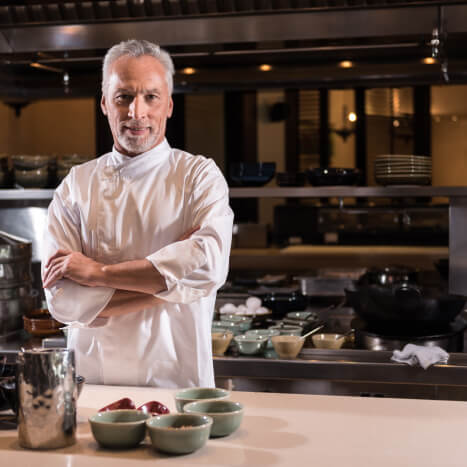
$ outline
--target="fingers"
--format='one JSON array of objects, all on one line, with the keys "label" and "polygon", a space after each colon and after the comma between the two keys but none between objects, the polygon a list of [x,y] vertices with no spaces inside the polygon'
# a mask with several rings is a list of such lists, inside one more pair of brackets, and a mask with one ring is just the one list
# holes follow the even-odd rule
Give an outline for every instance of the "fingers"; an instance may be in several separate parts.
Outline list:
[{"label": "fingers", "polygon": [[60,258],[56,258],[50,265],[47,269],[44,275],[43,282],[43,286],[46,288],[50,287],[56,283],[56,282],[64,277],[65,271],[64,264],[67,257],[62,257]]},{"label": "fingers", "polygon": [[51,262],[57,258],[65,256],[70,254],[72,252],[68,250],[59,249],[50,257],[45,267],[46,268],[48,268]]}]

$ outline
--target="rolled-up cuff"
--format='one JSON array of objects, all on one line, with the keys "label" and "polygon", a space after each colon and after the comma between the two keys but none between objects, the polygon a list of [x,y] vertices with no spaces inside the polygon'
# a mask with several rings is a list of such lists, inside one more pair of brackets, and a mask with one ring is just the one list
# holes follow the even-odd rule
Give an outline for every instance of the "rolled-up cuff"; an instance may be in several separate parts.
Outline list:
[{"label": "rolled-up cuff", "polygon": [[206,290],[202,289],[199,289],[183,285],[183,281],[177,281],[166,278],[167,290],[154,294],[154,296],[163,300],[173,303],[180,303],[187,304],[198,300],[206,296],[207,294]]},{"label": "rolled-up cuff", "polygon": [[104,287],[91,287],[83,286],[73,281],[64,279],[59,281],[56,285],[49,289],[44,289],[50,312],[56,320],[68,325],[74,323],[78,323],[84,325],[89,325],[95,321],[98,316],[108,304],[116,289]]}]

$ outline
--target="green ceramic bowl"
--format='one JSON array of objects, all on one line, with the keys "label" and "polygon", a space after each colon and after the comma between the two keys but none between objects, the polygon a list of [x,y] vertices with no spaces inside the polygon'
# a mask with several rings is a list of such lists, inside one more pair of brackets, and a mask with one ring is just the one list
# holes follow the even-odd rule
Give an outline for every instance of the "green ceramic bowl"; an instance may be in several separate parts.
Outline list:
[{"label": "green ceramic bowl", "polygon": [[240,353],[246,355],[254,355],[261,354],[266,348],[268,340],[267,336],[244,335],[234,336],[234,340],[237,344]]},{"label": "green ceramic bowl", "polygon": [[183,408],[185,404],[201,400],[205,400],[214,399],[218,400],[227,399],[230,395],[230,391],[220,388],[206,388],[196,387],[194,388],[189,388],[178,391],[175,395],[175,400],[177,411],[181,413],[183,412]]},{"label": "green ceramic bowl", "polygon": [[236,324],[240,326],[240,330],[243,332],[248,330],[251,328],[253,320],[249,318],[243,316],[235,315],[220,315],[220,320],[224,322],[231,322]]},{"label": "green ceramic bowl", "polygon": [[144,439],[146,432],[146,420],[152,415],[136,410],[113,410],[115,411],[100,412],[90,417],[89,422],[91,426],[92,433],[97,442],[103,447],[115,449],[126,449],[136,447]]},{"label": "green ceramic bowl", "polygon": [[168,453],[177,454],[183,454],[190,453],[200,448],[205,444],[209,437],[213,421],[211,417],[205,415],[191,414],[167,414],[153,417],[147,420],[146,424],[153,447],[158,450]]},{"label": "green ceramic bowl", "polygon": [[280,331],[277,329],[250,329],[252,330],[248,330],[245,334],[248,336],[254,336],[267,337],[268,339],[266,347],[268,349],[273,349],[273,346],[271,341],[271,337],[273,336],[280,335]]},{"label": "green ceramic bowl", "polygon": [[207,415],[213,419],[210,437],[218,437],[230,435],[238,429],[241,423],[243,416],[243,407],[241,403],[225,400],[212,400],[210,401],[202,401],[189,403],[184,406],[184,410],[186,413]]},{"label": "green ceramic bowl", "polygon": [[315,319],[316,315],[314,312],[308,311],[294,311],[292,312],[288,312],[286,315],[287,318],[290,319],[301,321],[309,319]]},{"label": "green ceramic bowl", "polygon": [[302,332],[303,332],[303,328],[299,326],[289,325],[278,325],[276,326],[272,326],[268,329],[276,329],[280,331],[280,335],[290,335],[301,336]]},{"label": "green ceramic bowl", "polygon": [[216,332],[227,331],[231,332],[235,335],[238,335],[242,333],[242,324],[229,321],[213,321],[212,324],[212,332]]}]

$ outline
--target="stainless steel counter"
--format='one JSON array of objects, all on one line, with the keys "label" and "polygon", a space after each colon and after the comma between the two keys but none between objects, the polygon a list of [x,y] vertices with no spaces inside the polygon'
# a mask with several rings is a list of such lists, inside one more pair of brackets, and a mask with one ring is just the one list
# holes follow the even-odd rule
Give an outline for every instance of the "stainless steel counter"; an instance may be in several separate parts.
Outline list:
[{"label": "stainless steel counter", "polygon": [[240,357],[215,357],[214,364],[217,385],[230,386],[238,390],[316,394],[419,398],[455,400],[467,400],[467,353],[451,353],[449,363],[435,365],[425,370],[420,367],[414,367],[390,361],[393,352],[345,349],[337,350],[304,349],[297,360],[287,360]]}]

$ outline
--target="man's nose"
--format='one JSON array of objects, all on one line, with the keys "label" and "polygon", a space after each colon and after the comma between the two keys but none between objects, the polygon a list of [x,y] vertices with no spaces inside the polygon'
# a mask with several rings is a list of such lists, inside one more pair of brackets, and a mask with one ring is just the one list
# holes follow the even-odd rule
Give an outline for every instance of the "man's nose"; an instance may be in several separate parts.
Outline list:
[{"label": "man's nose", "polygon": [[146,116],[146,104],[144,100],[143,96],[135,96],[130,105],[128,113],[130,118],[136,119],[140,119]]}]

